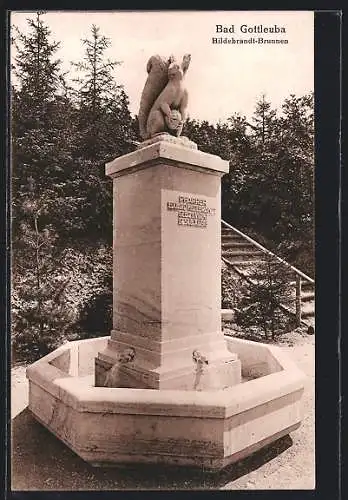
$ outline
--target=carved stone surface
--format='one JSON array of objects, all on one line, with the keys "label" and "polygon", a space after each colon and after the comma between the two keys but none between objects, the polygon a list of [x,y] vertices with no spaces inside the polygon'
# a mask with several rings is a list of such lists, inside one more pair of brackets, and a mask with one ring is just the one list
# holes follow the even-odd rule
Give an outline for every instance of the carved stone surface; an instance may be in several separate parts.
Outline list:
[{"label": "carved stone surface", "polygon": [[151,57],[148,62],[147,67],[148,76],[142,94],[138,116],[140,136],[144,139],[148,139],[161,132],[167,132],[179,137],[181,134],[183,125],[186,118],[186,114],[188,101],[188,93],[183,81],[191,59],[191,55],[185,55],[181,64],[178,63],[172,55],[167,59],[157,55]]},{"label": "carved stone surface", "polygon": [[168,67],[173,58],[165,58],[158,55],[154,55],[149,60],[147,64],[147,70],[148,76],[142,93],[138,117],[140,133],[141,137],[145,139],[147,135],[147,120],[150,110],[159,94],[162,92],[168,81]]},{"label": "carved stone surface", "polygon": [[161,142],[169,143],[178,145],[187,148],[194,149],[198,149],[197,144],[190,140],[184,136],[176,137],[171,135],[167,133],[159,133],[151,138],[144,141],[137,146],[137,149],[141,149],[150,145]]}]

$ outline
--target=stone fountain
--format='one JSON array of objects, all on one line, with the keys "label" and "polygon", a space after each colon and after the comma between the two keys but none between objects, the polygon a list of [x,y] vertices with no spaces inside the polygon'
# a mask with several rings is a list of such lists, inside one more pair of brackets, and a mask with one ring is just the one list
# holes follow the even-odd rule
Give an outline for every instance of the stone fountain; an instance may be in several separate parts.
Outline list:
[{"label": "stone fountain", "polygon": [[191,59],[187,54],[180,65],[174,58],[151,57],[147,67],[148,77],[143,92],[139,114],[140,133],[144,140],[135,151],[106,164],[106,172],[113,180],[113,260],[113,328],[109,337],[69,342],[27,368],[29,383],[29,408],[34,417],[85,460],[95,466],[115,465],[122,463],[154,463],[203,467],[207,470],[217,470],[248,455],[299,427],[301,420],[301,399],[304,388],[304,376],[279,348],[224,336],[221,327],[221,248],[220,179],[229,169],[229,163],[216,156],[199,151],[194,143],[181,135],[188,99],[184,78]]}]

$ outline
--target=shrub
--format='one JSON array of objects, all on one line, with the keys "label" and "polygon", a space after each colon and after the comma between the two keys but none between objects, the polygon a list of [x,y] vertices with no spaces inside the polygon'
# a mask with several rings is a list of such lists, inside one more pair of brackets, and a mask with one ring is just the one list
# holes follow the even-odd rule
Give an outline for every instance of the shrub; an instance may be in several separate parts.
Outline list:
[{"label": "shrub", "polygon": [[222,309],[233,309],[238,306],[241,296],[241,278],[237,275],[223,262],[222,265],[221,281],[222,299]]},{"label": "shrub", "polygon": [[84,304],[80,311],[79,318],[75,325],[79,332],[79,338],[89,338],[98,336],[109,335],[112,327],[112,275],[107,275],[97,294],[92,294]]},{"label": "shrub", "polygon": [[239,326],[248,327],[260,327],[268,340],[270,335],[273,341],[280,332],[284,332],[284,314],[281,309],[281,305],[289,306],[293,300],[290,287],[288,274],[281,263],[271,256],[266,256],[265,260],[255,265],[255,270],[251,281],[245,281],[241,291],[242,297],[238,308],[235,315],[236,322]]},{"label": "shrub", "polygon": [[[107,280],[111,281],[112,273],[111,269],[112,253],[110,248],[102,246],[90,249],[87,253],[80,250],[68,248],[59,251],[50,244],[41,247],[39,263],[26,257],[27,247],[16,249],[13,268],[12,291],[12,336],[13,360],[31,362],[45,355],[66,341],[90,336],[99,329],[104,332],[110,322],[110,315],[102,304],[105,297],[111,288],[110,284],[106,285]],[[94,313],[92,305],[95,300]],[[84,320],[80,325],[80,319]]]}]

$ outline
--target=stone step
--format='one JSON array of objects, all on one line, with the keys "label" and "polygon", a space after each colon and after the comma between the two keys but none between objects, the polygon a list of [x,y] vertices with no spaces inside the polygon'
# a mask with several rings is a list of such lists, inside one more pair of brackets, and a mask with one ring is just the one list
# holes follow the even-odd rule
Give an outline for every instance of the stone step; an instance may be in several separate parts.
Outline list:
[{"label": "stone step", "polygon": [[247,239],[239,235],[234,235],[229,234],[225,235],[222,235],[221,238],[222,243],[235,242],[241,242],[250,243]]},{"label": "stone step", "polygon": [[311,310],[314,309],[315,301],[313,300],[311,301],[310,301],[302,303],[301,307],[303,311],[307,310]]},{"label": "stone step", "polygon": [[308,281],[303,280],[301,283],[301,289],[305,291],[315,291],[315,283],[312,283]]},{"label": "stone step", "polygon": [[247,265],[243,265],[246,263],[245,262],[241,261],[242,262],[233,262],[233,265],[238,271],[240,273],[246,278],[250,279],[254,276],[255,272],[255,271],[254,267],[260,263],[257,261],[247,262]]},{"label": "stone step", "polygon": [[[303,279],[301,282],[301,290],[310,291],[314,291],[315,285],[315,284],[309,281]],[[292,280],[290,284],[295,287],[296,285],[296,281]]]},{"label": "stone step", "polygon": [[[222,226],[221,231],[221,241],[222,255],[225,261],[229,263],[239,274],[243,276],[251,282],[255,282],[254,276],[256,269],[264,260],[260,257],[266,254],[247,239],[230,229]],[[301,283],[301,316],[304,323],[309,326],[315,328],[315,284],[302,278]],[[291,308],[294,312],[296,283],[296,274],[292,269],[284,264],[284,275],[286,275],[292,288],[293,304]]]},{"label": "stone step", "polygon": [[263,262],[264,261],[260,259],[258,260],[232,260],[228,258],[226,260],[235,267],[240,268],[242,269],[239,269],[243,272],[247,269],[248,274],[252,274],[254,272],[251,266],[254,266],[259,264]]},{"label": "stone step", "polygon": [[[263,259],[259,259],[259,258],[251,260],[235,260],[233,259],[229,260],[229,256],[228,255],[224,256],[231,264],[240,269],[237,269],[241,272],[247,277],[253,278],[252,277],[255,272],[258,265],[265,262]],[[287,271],[286,266],[284,270],[284,275],[286,275]],[[261,256],[259,255],[264,255],[262,251],[257,257]],[[295,286],[293,286],[294,293],[295,295]],[[289,278],[289,283],[291,283],[290,280]]]},{"label": "stone step", "polygon": [[225,250],[222,252],[222,256],[226,258],[231,262],[238,261],[236,262],[243,261],[250,261],[259,260],[260,256],[262,256],[264,252],[245,250],[246,251],[238,250]]},{"label": "stone step", "polygon": [[315,295],[314,291],[305,291],[301,290],[301,298],[302,302],[314,301],[313,300],[315,299]]},{"label": "stone step", "polygon": [[313,317],[315,314],[315,306],[314,302],[310,302],[310,303],[301,304],[301,316],[304,318]]},{"label": "stone step", "polygon": [[314,310],[312,311],[301,311],[301,315],[302,319],[306,319],[305,320],[310,318],[314,318],[315,316],[315,312]]},{"label": "stone step", "polygon": [[225,255],[231,255],[236,256],[240,254],[246,255],[250,254],[251,255],[264,255],[264,252],[263,252],[252,247],[239,246],[239,247],[222,248],[222,254]]},{"label": "stone step", "polygon": [[235,249],[244,248],[248,249],[252,248],[255,248],[253,244],[249,242],[245,241],[229,241],[225,242],[222,242],[221,245],[222,249],[231,248],[237,248]]}]

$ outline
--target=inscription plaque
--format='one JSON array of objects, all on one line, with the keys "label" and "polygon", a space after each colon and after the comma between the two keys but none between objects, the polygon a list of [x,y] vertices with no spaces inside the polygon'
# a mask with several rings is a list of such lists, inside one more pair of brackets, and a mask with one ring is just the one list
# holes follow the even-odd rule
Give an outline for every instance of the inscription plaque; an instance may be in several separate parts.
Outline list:
[{"label": "inscription plaque", "polygon": [[177,221],[178,225],[200,227],[207,227],[208,217],[209,216],[215,215],[215,208],[209,208],[207,205],[207,200],[195,197],[179,196],[177,201],[171,201],[167,202],[167,210],[177,212]]}]

